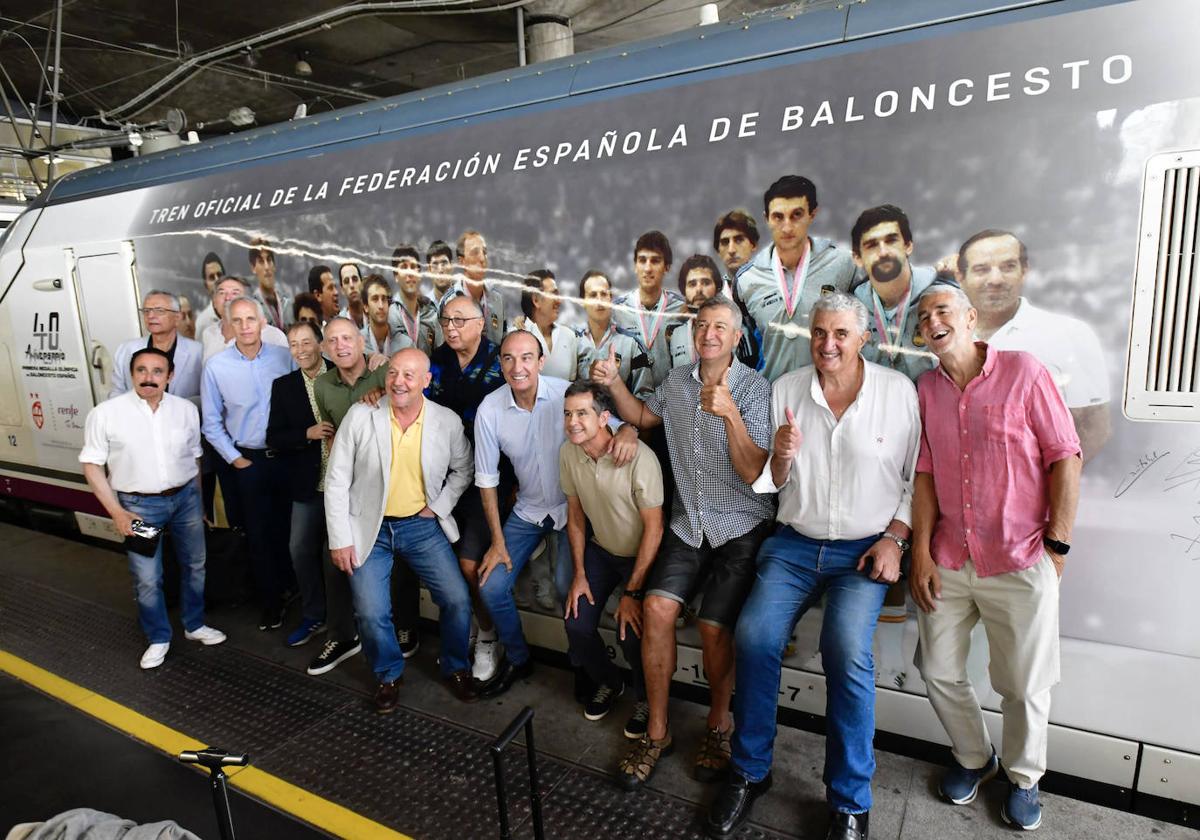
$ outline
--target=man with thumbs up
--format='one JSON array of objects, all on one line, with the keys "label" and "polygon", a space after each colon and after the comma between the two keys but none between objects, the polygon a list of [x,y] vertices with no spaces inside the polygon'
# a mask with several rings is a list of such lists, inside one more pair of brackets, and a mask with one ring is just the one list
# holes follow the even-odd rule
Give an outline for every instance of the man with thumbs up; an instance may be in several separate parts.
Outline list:
[{"label": "man with thumbs up", "polygon": [[782,376],[773,385],[771,413],[777,429],[770,459],[753,487],[757,492],[779,495],[778,528],[759,550],[756,579],[736,626],[736,686],[730,775],[708,813],[710,836],[729,837],[747,816],[754,799],[769,787],[783,652],[796,624],[808,608],[826,596],[820,645],[827,688],[828,739],[824,772],[831,823],[827,837],[836,840],[865,840],[871,803],[875,691],[872,643],[876,622],[887,586],[898,579],[900,558],[910,535],[912,491],[921,430],[916,392],[906,375],[863,360],[861,352],[869,336],[866,307],[852,295],[836,292],[817,300],[810,313],[812,365]]},{"label": "man with thumbs up", "polygon": [[697,360],[673,369],[644,403],[629,392],[609,360],[593,366],[593,377],[610,388],[622,420],[643,427],[664,427],[676,489],[670,525],[644,591],[642,659],[649,705],[648,730],[619,765],[617,778],[625,789],[636,789],[650,779],[659,758],[673,750],[668,718],[669,685],[676,670],[675,620],[696,593],[704,592],[697,620],[702,642],[704,676],[711,691],[711,707],[693,775],[701,781],[716,781],[727,767],[733,720],[729,711],[733,682],[733,630],[744,598],[754,584],[756,551],[772,529],[774,503],[750,487],[766,464],[771,438],[769,415],[770,387],[764,379],[733,356],[741,334],[741,312],[731,300],[721,295],[707,300],[696,312],[693,331]]}]

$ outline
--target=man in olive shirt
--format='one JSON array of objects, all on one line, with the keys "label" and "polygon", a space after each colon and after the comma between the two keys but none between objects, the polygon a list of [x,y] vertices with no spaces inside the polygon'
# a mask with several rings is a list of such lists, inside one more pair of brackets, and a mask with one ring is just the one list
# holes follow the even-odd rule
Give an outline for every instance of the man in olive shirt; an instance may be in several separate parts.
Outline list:
[{"label": "man in olive shirt", "polygon": [[333,362],[333,367],[317,378],[314,384],[314,393],[322,419],[339,426],[352,405],[374,390],[382,390],[385,385],[387,369],[386,364],[370,369],[369,360],[365,354],[365,342],[361,333],[350,319],[342,316],[336,316],[327,322],[324,334],[323,348],[328,359]]},{"label": "man in olive shirt", "polygon": [[[612,435],[607,425],[613,413],[612,398],[606,386],[582,379],[568,387],[564,400],[565,441],[560,450],[560,482],[568,504],[567,530],[574,564],[574,578],[567,600],[565,625],[572,658],[584,669],[593,687],[583,713],[588,720],[603,719],[623,690],[623,681],[597,631],[605,602],[616,587],[622,586],[622,596],[616,615],[618,641],[631,668],[637,703],[624,731],[627,738],[641,738],[647,729],[648,711],[641,661],[643,583],[656,555],[663,535],[663,475],[653,451],[640,440],[633,461],[617,468],[608,452]],[[588,541],[586,531],[590,521],[594,534]]]},{"label": "man in olive shirt", "polygon": [[[387,375],[386,357],[380,355],[366,356],[364,336],[348,317],[336,316],[327,322],[324,333],[323,351],[334,366],[314,381],[314,396],[322,420],[339,427],[352,406],[371,392],[384,389]],[[396,624],[403,654],[407,658],[415,654],[419,645],[416,629],[419,618],[419,581],[406,565],[400,563],[395,574],[398,596],[396,600]],[[344,575],[338,575],[331,584],[327,579],[327,612],[348,618],[334,625],[334,618],[328,618],[329,642],[319,655],[318,660],[328,652],[334,657],[353,647],[354,631],[350,589]],[[328,663],[314,661],[310,674]],[[336,650],[330,650],[330,643],[338,642]]]}]

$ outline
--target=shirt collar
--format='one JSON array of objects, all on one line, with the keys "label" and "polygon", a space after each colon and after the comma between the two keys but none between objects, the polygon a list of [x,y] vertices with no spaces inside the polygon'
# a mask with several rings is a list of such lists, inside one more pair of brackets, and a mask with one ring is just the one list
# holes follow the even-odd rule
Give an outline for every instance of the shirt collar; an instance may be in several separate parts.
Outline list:
[{"label": "shirt collar", "polygon": [[[545,391],[545,374],[539,373],[538,377],[537,390],[535,398],[535,408],[537,402],[549,399],[549,395]],[[508,408],[520,408],[515,401],[515,396],[510,385],[506,384],[508,395]]]},{"label": "shirt collar", "polygon": [[[732,357],[728,384],[731,389],[739,382],[748,368],[738,360],[735,352]],[[698,359],[691,363],[691,377],[697,382],[703,384],[699,371],[701,361]]]},{"label": "shirt collar", "polygon": [[[422,397],[422,401],[421,408],[417,416],[410,425],[409,429],[416,427],[423,427],[423,423],[426,407],[428,400]],[[394,413],[388,405],[388,415],[394,428],[399,429],[399,424]]]}]

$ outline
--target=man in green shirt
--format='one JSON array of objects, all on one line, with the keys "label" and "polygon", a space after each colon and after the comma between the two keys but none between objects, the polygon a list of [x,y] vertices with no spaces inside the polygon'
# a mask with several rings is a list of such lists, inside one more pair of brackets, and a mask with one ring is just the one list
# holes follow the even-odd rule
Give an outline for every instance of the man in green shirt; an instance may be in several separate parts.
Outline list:
[{"label": "man in green shirt", "polygon": [[[366,357],[364,337],[349,318],[338,316],[327,321],[324,333],[323,350],[333,366],[314,381],[314,396],[322,420],[332,423],[336,430],[352,406],[372,391],[384,389],[387,371],[386,357],[378,354]],[[416,653],[419,643],[416,629],[419,618],[419,581],[402,563],[398,569],[395,625],[402,652],[407,659]],[[347,582],[336,594],[327,594],[327,598],[345,598],[349,604],[349,587]]]}]

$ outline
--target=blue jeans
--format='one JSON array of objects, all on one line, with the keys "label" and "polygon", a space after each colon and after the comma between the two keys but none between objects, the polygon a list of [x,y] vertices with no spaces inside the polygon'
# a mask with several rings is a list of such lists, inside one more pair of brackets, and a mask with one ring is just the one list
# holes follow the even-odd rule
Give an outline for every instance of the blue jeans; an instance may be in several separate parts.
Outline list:
[{"label": "blue jeans", "polygon": [[399,678],[404,669],[404,661],[396,636],[392,615],[390,579],[395,558],[398,554],[426,585],[440,610],[441,650],[440,659],[443,676],[469,669],[468,654],[471,614],[470,594],[452,549],[436,518],[415,516],[401,518],[385,517],[373,548],[361,566],[355,569],[349,581],[363,645],[372,668],[380,682],[392,682]]},{"label": "blue jeans", "polygon": [[564,596],[569,592],[573,577],[573,566],[565,530],[556,531],[552,519],[548,517],[539,524],[528,523],[514,513],[509,515],[503,527],[504,540],[512,565],[511,572],[502,564],[493,569],[485,584],[480,587],[480,595],[495,625],[499,639],[503,643],[507,657],[514,666],[524,664],[530,656],[512,591],[515,581],[544,535],[555,534],[558,541],[556,566],[554,570],[555,585]]},{"label": "blue jeans", "polygon": [[[189,481],[183,490],[170,497],[117,493],[120,505],[148,524],[162,528],[170,533],[180,571],[180,595],[183,625],[186,630],[193,631],[204,625],[205,543],[202,501],[195,481]],[[162,542],[160,538],[154,557],[127,552],[130,569],[134,582],[140,625],[151,644],[170,642],[172,634],[162,587]]]},{"label": "blue jeans", "polygon": [[871,809],[871,780],[876,766],[873,749],[875,692],[872,640],[887,585],[870,580],[866,572],[855,571],[859,559],[878,538],[849,541],[816,541],[803,536],[783,525],[760,547],[757,580],[742,610],[736,629],[736,688],[732,705],[736,725],[732,740],[732,767],[749,781],[761,781],[771,768],[783,653],[797,622],[806,610],[826,594],[820,649],[827,686],[827,739],[824,777],[830,807],[837,812],[860,813]]}]

